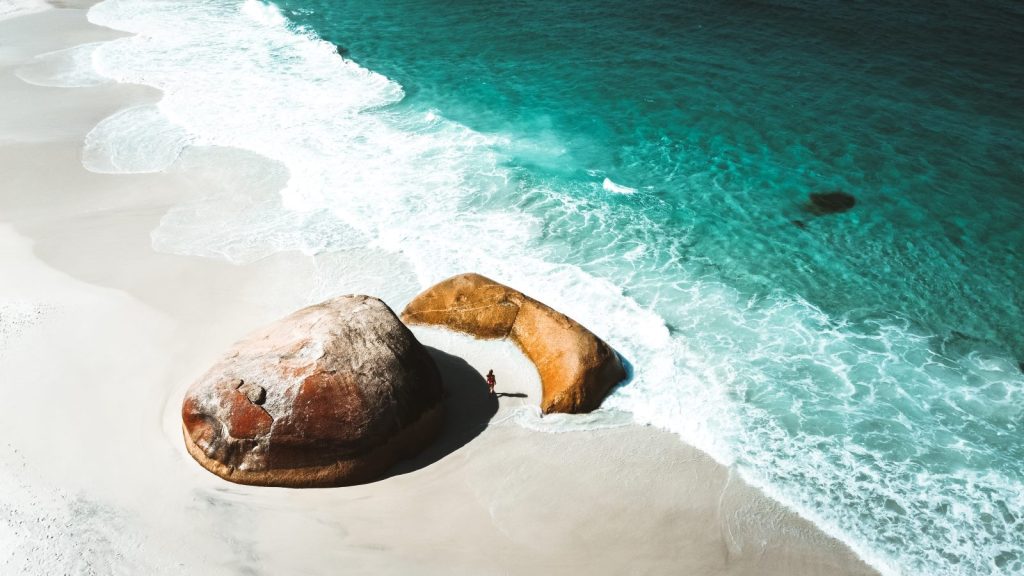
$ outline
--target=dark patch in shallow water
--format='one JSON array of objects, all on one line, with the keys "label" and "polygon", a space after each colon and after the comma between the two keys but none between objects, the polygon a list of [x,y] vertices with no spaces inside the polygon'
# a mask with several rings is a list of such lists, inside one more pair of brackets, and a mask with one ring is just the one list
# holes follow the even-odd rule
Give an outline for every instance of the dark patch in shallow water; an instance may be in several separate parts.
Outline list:
[{"label": "dark patch in shallow water", "polygon": [[809,197],[810,202],[807,206],[808,210],[816,215],[822,215],[846,212],[854,207],[856,203],[855,197],[847,193],[839,191],[819,193],[812,193]]}]

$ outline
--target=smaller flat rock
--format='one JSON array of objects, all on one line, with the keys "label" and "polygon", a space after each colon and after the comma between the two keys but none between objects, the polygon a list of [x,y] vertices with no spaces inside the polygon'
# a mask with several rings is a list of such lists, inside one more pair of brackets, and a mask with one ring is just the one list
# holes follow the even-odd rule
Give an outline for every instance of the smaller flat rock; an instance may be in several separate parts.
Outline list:
[{"label": "smaller flat rock", "polygon": [[443,281],[416,296],[403,311],[402,318],[406,323],[441,327],[460,332],[482,339],[508,338],[518,346],[537,368],[543,389],[542,412],[582,413],[597,409],[608,391],[627,376],[618,356],[611,347],[579,323],[542,303],[516,290],[477,274],[462,274]]}]

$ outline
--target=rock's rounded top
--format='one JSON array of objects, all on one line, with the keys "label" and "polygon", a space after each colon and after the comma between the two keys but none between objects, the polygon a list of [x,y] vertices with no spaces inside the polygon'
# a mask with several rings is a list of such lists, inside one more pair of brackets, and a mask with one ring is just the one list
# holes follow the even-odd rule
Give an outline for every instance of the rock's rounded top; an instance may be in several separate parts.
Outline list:
[{"label": "rock's rounded top", "polygon": [[[373,479],[398,459],[430,441],[440,423],[441,377],[428,353],[383,301],[369,296],[343,296],[301,310],[254,332],[236,344],[188,390],[183,403],[182,414],[187,447],[201,464],[226,479],[242,483],[299,487],[353,484]],[[411,429],[420,429],[414,439]]]},{"label": "rock's rounded top", "polygon": [[456,276],[443,281],[416,296],[403,311],[402,318],[406,323],[440,326],[485,339],[511,338],[537,367],[543,388],[541,407],[544,412],[588,412],[598,407],[610,388],[627,377],[617,354],[604,342],[573,319],[518,291],[478,274],[470,273]]}]

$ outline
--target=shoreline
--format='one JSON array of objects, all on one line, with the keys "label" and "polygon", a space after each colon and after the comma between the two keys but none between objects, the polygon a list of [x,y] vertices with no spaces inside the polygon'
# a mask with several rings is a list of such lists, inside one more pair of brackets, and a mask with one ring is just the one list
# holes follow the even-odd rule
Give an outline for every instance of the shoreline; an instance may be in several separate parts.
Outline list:
[{"label": "shoreline", "polygon": [[[428,339],[449,356],[445,377],[463,383],[467,394],[477,394],[480,366],[499,363],[499,390],[527,396],[502,398],[494,414],[480,413],[463,426],[484,426],[474,437],[461,428],[454,433],[466,441],[427,465],[412,463],[381,482],[354,488],[305,492],[228,486],[190,462],[180,438],[178,406],[183,389],[225,346],[252,328],[294,309],[314,291],[318,262],[313,257],[283,253],[242,267],[208,259],[155,253],[149,235],[168,208],[201,193],[209,176],[176,169],[149,175],[105,175],[86,172],[78,158],[85,133],[101,119],[128,104],[158,100],[155,89],[122,84],[70,89],[29,86],[12,73],[29,54],[58,49],[47,44],[123,35],[87,24],[81,10],[56,10],[24,16],[51,36],[0,61],[0,86],[18,96],[16,109],[0,118],[0,166],[14,181],[1,200],[5,271],[16,269],[19,283],[0,292],[2,300],[31,293],[78,323],[73,330],[47,319],[21,333],[0,368],[5,381],[38,382],[35,370],[55,349],[61,352],[44,380],[58,398],[28,386],[18,394],[26,409],[8,424],[11,441],[20,445],[35,486],[53,485],[55,493],[86,493],[89,505],[108,514],[81,515],[69,506],[72,526],[85,525],[115,552],[135,545],[110,533],[117,524],[131,526],[149,549],[138,562],[172,566],[190,553],[202,568],[321,572],[341,561],[389,574],[420,568],[429,573],[574,573],[584,568],[595,573],[620,573],[641,563],[645,573],[679,569],[708,574],[873,574],[843,545],[740,480],[729,470],[667,432],[634,425],[546,435],[519,426],[507,418],[537,396],[530,377],[504,377],[526,371],[520,357],[496,346],[476,346],[442,335]],[[84,416],[46,430],[61,439],[89,430],[73,442],[75,459],[67,463],[39,462],[47,443],[29,434],[42,407],[52,405],[61,413],[105,414],[113,423],[99,425]],[[198,149],[189,153],[198,165],[217,168],[217,156]],[[424,533],[440,516],[459,528],[449,534]],[[159,520],[164,518],[182,542],[168,542]],[[31,509],[16,497],[3,504],[19,513]],[[114,318],[111,334],[91,332],[87,327],[104,324]],[[214,545],[222,527],[229,534],[229,550]],[[118,427],[124,418],[129,430],[144,432],[128,439]],[[168,500],[150,504],[150,485]],[[57,555],[70,556],[80,543],[73,542]],[[15,461],[5,452],[0,471]],[[68,90],[76,90],[74,103],[66,105]],[[30,25],[16,37],[33,35]],[[61,114],[43,118],[53,108]]]}]

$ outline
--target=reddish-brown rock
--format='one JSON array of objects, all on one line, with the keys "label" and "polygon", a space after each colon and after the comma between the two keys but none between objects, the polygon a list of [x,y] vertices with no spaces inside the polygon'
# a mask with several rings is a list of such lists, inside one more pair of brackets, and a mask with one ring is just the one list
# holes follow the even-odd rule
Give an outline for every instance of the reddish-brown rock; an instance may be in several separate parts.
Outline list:
[{"label": "reddish-brown rock", "polygon": [[451,329],[484,339],[510,338],[537,367],[543,388],[541,407],[545,413],[556,412],[573,413],[588,412],[598,407],[610,388],[624,379],[626,374],[618,356],[609,346],[580,324],[561,313],[513,289],[477,274],[464,274],[447,279],[416,296],[403,311],[402,320],[409,324],[432,325]]},{"label": "reddish-brown rock", "polygon": [[186,448],[200,464],[225,479],[244,484],[295,487],[351,485],[376,479],[397,460],[413,455],[434,439],[441,426],[441,376],[427,351],[381,300],[365,296],[343,296],[296,312],[252,334],[238,343],[188,390],[181,408]]}]

